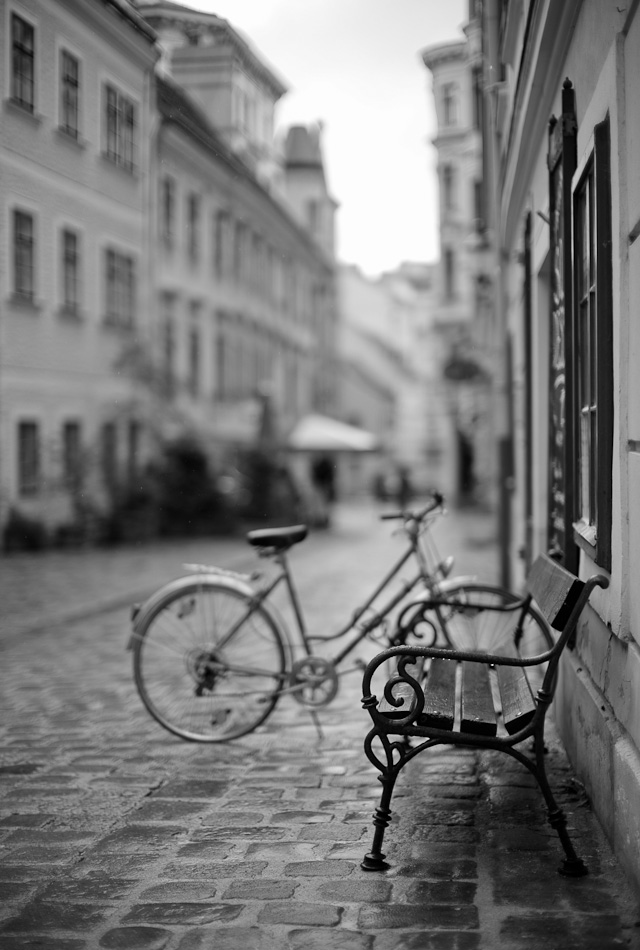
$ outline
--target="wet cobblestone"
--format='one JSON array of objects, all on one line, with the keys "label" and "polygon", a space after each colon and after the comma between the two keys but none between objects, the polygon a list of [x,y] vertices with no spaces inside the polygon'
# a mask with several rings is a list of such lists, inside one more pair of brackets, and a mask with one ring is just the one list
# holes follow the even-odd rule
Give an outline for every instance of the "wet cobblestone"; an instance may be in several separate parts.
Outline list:
[{"label": "wet cobblestone", "polygon": [[[2,695],[0,702],[0,944],[3,950],[40,946],[50,950],[360,950],[499,950],[639,947],[638,907],[552,733],[549,738],[549,772],[592,873],[585,879],[565,879],[554,872],[561,855],[555,834],[548,827],[540,797],[525,771],[492,755],[443,748],[419,757],[400,779],[385,845],[391,870],[378,876],[361,871],[360,862],[371,841],[371,816],[381,788],[361,749],[369,718],[360,709],[360,673],[346,676],[334,704],[319,713],[324,735],[320,739],[310,718],[292,699],[284,700],[261,731],[223,747],[185,743],[166,733],[148,717],[134,690],[126,644],[128,629],[127,597],[179,574],[182,560],[253,565],[251,554],[237,540],[121,552],[10,559],[1,564],[3,586],[14,586],[2,635]],[[296,550],[294,568],[312,628],[336,626],[395,555],[387,525],[377,525],[373,508],[340,512],[334,532],[314,535]],[[491,520],[477,513],[443,522],[442,548],[459,554],[458,569],[496,580]],[[29,587],[40,592],[29,602]]]}]

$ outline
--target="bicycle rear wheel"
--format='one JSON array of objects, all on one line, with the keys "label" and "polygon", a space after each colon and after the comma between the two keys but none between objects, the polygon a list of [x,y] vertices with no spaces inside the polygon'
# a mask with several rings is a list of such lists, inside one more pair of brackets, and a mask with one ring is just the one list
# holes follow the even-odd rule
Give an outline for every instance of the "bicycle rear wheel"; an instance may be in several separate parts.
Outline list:
[{"label": "bicycle rear wheel", "polygon": [[195,579],[190,583],[166,593],[136,631],[133,642],[133,664],[135,684],[145,706],[154,719],[170,732],[186,740],[211,743],[229,741],[251,732],[265,720],[273,709],[284,681],[286,656],[282,634],[267,612],[260,607],[252,606],[250,596],[220,583]]}]

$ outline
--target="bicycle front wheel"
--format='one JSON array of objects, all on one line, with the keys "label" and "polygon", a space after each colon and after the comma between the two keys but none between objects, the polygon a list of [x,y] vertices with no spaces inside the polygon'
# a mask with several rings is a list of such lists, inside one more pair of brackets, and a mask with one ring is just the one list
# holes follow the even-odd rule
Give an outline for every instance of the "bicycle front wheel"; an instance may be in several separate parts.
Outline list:
[{"label": "bicycle front wheel", "polygon": [[186,740],[211,743],[229,741],[251,732],[265,720],[274,708],[285,677],[286,655],[282,634],[267,612],[251,603],[251,598],[242,592],[217,582],[195,579],[161,599],[136,631],[133,642],[133,668],[136,687],[147,710],[165,729]]},{"label": "bicycle front wheel", "polygon": [[529,605],[526,610],[515,610],[502,613],[495,608],[516,603],[523,599],[514,593],[498,586],[473,582],[461,582],[447,587],[446,592],[447,603],[439,608],[439,633],[443,639],[443,645],[458,649],[500,654],[514,650],[521,656],[537,656],[552,648],[554,643],[550,628],[534,606]]},{"label": "bicycle front wheel", "polygon": [[434,594],[434,598],[445,602],[431,607],[429,599],[408,605],[402,616],[392,643],[398,644],[433,646],[501,654],[514,648],[523,656],[535,656],[550,650],[554,643],[550,628],[534,606],[529,605],[526,610],[515,610],[502,613],[497,608],[519,602],[521,598],[512,592],[494,585],[453,579],[443,585],[440,594]]}]

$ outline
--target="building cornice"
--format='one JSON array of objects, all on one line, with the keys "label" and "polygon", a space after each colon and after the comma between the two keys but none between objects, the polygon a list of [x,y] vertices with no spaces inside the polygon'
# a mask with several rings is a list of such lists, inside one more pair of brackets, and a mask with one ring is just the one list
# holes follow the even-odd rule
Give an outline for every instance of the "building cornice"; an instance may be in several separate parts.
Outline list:
[{"label": "building cornice", "polygon": [[467,44],[465,40],[460,41],[453,41],[424,48],[420,54],[424,65],[433,72],[434,68],[446,62],[464,60],[466,53]]},{"label": "building cornice", "polygon": [[138,0],[138,7],[142,16],[157,29],[159,24],[181,28],[190,25],[205,27],[210,34],[220,40],[220,45],[228,44],[245,68],[259,78],[270,90],[276,99],[288,92],[288,87],[263,60],[231,25],[228,21],[214,14],[196,11],[184,6],[164,0],[149,3],[144,0]]}]

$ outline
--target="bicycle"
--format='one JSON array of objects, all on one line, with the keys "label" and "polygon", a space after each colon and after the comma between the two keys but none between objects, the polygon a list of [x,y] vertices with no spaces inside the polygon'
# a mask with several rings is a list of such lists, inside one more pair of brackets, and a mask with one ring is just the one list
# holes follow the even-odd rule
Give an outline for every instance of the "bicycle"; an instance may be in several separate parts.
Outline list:
[{"label": "bicycle", "polygon": [[[337,694],[342,663],[365,638],[384,639],[384,646],[438,639],[446,646],[470,645],[472,633],[482,640],[482,604],[521,604],[517,614],[518,637],[524,638],[527,653],[542,653],[554,643],[545,621],[530,604],[496,585],[477,583],[473,577],[449,577],[454,558],[440,560],[429,529],[434,520],[445,512],[443,496],[436,492],[423,509],[388,512],[380,516],[382,520],[399,520],[408,546],[365,602],[336,634],[309,637],[286,553],[308,535],[306,525],[249,531],[247,539],[261,557],[275,562],[275,575],[258,587],[261,571],[249,575],[207,565],[184,565],[190,573],[161,587],[146,602],[132,609],[133,630],[128,645],[132,650],[135,686],[146,709],[161,726],[183,739],[211,743],[228,741],[250,733],[266,721],[281,696],[290,695],[310,711],[319,730],[315,710],[330,703]],[[298,640],[294,643],[286,623],[268,599],[283,584],[297,628]],[[412,557],[417,563],[417,572],[372,613],[374,602]],[[387,635],[385,624],[393,611],[420,584],[425,592],[406,607],[407,623],[399,625],[392,636]],[[462,629],[455,615],[455,604],[468,603],[471,598],[478,607],[476,630]],[[352,631],[353,635],[330,660],[314,654],[311,646],[318,641],[325,643],[346,637]],[[435,603],[436,625],[422,619],[425,603]],[[514,639],[513,621],[505,625],[501,635]]]}]

